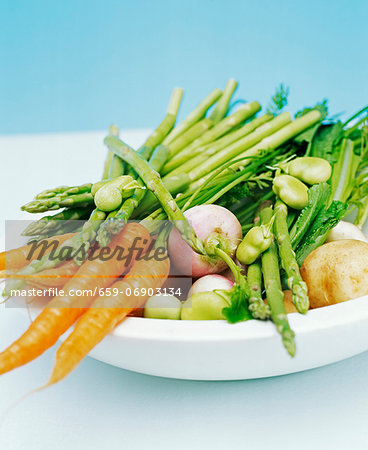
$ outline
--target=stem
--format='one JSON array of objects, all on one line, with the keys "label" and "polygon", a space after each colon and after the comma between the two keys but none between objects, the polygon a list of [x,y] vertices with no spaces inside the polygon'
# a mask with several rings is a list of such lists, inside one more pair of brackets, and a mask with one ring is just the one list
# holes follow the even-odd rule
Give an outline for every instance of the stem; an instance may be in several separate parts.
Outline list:
[{"label": "stem", "polygon": [[299,267],[296,260],[294,251],[293,251],[287,224],[287,207],[281,200],[277,199],[275,207],[275,230],[281,264],[287,275],[287,283],[292,292],[292,300],[297,309],[300,313],[305,314],[309,309],[309,302],[307,286],[300,274]]},{"label": "stem", "polygon": [[[281,286],[277,248],[274,239],[271,245],[261,256],[262,266],[262,270],[267,298],[271,313],[271,318],[275,324],[277,330],[281,335],[283,343],[286,349],[291,356],[295,355],[296,348],[294,339],[295,335],[291,329],[288,321],[284,304],[284,295]],[[273,214],[272,207],[266,207],[260,211],[261,222],[266,225],[271,219]]]},{"label": "stem", "polygon": [[238,266],[237,266],[233,260],[225,251],[218,247],[215,247],[214,250],[215,255],[222,259],[227,264],[234,276],[235,281],[239,286],[244,287],[246,286],[246,282],[244,277],[242,276],[241,271],[242,269]]},{"label": "stem", "polygon": [[359,116],[363,113],[367,111],[368,111],[368,105],[364,107],[352,116],[346,121],[342,125],[344,129],[352,120],[353,120]]},{"label": "stem", "polygon": [[222,94],[222,90],[216,89],[210,93],[180,124],[174,128],[164,140],[163,143],[164,145],[168,145],[173,142],[175,138],[176,138],[182,134],[187,130],[195,123],[204,117],[207,111],[219,98]]},{"label": "stem", "polygon": [[188,243],[195,252],[205,255],[207,255],[202,241],[196,235],[193,229],[177,205],[175,201],[162,182],[160,175],[150,167],[148,163],[143,159],[132,149],[116,137],[111,135],[106,137],[104,141],[108,148],[134,168],[148,189],[153,192],[161,204],[166,213],[171,220],[175,221],[175,226],[181,234],[183,239]]},{"label": "stem", "polygon": [[228,81],[223,92],[223,93],[210,116],[213,123],[217,123],[224,118],[227,114],[230,101],[236,89],[238,84],[236,80],[231,78]]}]

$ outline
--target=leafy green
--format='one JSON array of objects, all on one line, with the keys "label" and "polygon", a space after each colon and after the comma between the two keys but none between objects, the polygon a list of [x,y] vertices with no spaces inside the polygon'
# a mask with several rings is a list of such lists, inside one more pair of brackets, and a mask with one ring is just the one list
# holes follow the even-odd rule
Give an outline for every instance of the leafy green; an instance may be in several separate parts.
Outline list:
[{"label": "leafy green", "polygon": [[308,156],[323,158],[327,160],[331,165],[335,164],[338,158],[338,148],[337,144],[340,142],[343,135],[343,128],[342,124],[339,120],[338,122],[331,124],[321,125],[316,132],[308,149]]},{"label": "leafy green", "polygon": [[329,207],[321,210],[320,211],[305,235],[302,243],[296,248],[296,255],[297,261],[300,266],[309,253],[324,243],[330,230],[337,225],[346,213],[348,206],[347,204],[339,201],[333,201]]},{"label": "leafy green", "polygon": [[294,139],[294,142],[307,144],[307,153],[309,152],[309,148],[315,134],[321,125],[320,126],[320,122],[324,120],[327,116],[328,112],[327,105],[327,100],[323,100],[322,102],[317,104],[313,107],[308,107],[296,113],[295,118],[301,117],[306,114],[314,110],[320,111],[321,115],[321,121],[312,127],[301,133]]},{"label": "leafy green", "polygon": [[[248,308],[248,303],[249,293],[245,292],[244,288],[238,285],[234,285],[234,286],[231,290],[227,292],[226,292],[229,303],[228,307],[223,308],[222,312],[225,317],[229,323],[236,323],[242,321],[249,320],[253,318]],[[219,294],[220,290],[215,293]],[[231,294],[228,297],[228,292]]]},{"label": "leafy green", "polygon": [[258,190],[262,190],[270,187],[270,183],[272,182],[272,172],[268,171],[259,175],[252,176],[244,182],[236,185],[231,189],[223,195],[217,203],[222,206],[229,207],[248,197],[253,197]]},{"label": "leafy green", "polygon": [[318,214],[321,209],[325,208],[325,207],[330,195],[330,186],[326,183],[319,183],[321,184],[313,185],[309,190],[309,202],[307,206],[302,210],[298,218],[290,232],[290,236],[292,245],[294,249],[295,249],[307,231],[312,222]]},{"label": "leafy green", "polygon": [[272,96],[271,100],[267,108],[266,112],[273,115],[276,115],[283,110],[284,107],[288,104],[289,88],[290,87],[285,86],[281,83],[276,89],[274,96]]}]

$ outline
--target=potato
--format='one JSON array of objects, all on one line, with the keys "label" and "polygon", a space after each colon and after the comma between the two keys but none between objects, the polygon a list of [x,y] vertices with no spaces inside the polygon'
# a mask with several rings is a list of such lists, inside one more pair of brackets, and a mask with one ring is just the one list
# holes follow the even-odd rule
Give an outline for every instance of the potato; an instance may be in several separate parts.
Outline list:
[{"label": "potato", "polygon": [[323,245],[309,254],[305,260],[300,270],[302,276],[307,285],[311,307],[316,308],[330,305],[356,298],[368,294],[368,244],[362,241],[349,239],[334,241]]},{"label": "potato", "polygon": [[[287,314],[291,313],[298,312],[292,300],[292,291],[290,290],[285,290],[284,292],[283,290],[284,296],[284,306]],[[267,298],[266,297],[265,302],[268,304]]]},{"label": "potato", "polygon": [[290,290],[285,290],[284,293],[284,303],[285,309],[287,314],[291,313],[298,312],[292,300],[292,291]]}]

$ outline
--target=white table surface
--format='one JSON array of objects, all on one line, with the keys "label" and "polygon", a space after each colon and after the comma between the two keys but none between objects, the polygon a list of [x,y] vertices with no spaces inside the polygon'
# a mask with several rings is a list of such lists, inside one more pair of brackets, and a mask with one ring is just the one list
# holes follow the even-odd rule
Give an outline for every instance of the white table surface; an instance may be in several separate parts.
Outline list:
[{"label": "white table surface", "polygon": [[[19,450],[150,449],[271,449],[366,449],[368,442],[366,419],[368,412],[368,352],[333,365],[297,374],[267,379],[230,382],[197,382],[157,378],[126,371],[86,358],[73,374],[60,384],[29,397],[9,412],[8,407],[28,391],[45,383],[51,371],[55,349],[52,349],[40,358],[27,366],[0,377],[0,449]],[[23,217],[17,209],[36,193],[47,187],[98,180],[106,152],[102,144],[103,132],[56,135],[0,136],[1,166],[1,200],[2,212],[1,235],[4,230],[3,220]],[[0,312],[0,348],[4,347],[20,335],[27,325],[27,318],[20,311],[2,306]],[[132,145],[139,144],[139,133],[131,131],[123,133],[123,138]]]}]

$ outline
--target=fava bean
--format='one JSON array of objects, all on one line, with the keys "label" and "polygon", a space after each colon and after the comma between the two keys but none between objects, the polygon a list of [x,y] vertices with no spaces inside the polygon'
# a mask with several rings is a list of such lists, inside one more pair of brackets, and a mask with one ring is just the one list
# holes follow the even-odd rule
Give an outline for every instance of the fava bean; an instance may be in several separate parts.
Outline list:
[{"label": "fava bean", "polygon": [[283,174],[275,177],[273,181],[273,192],[286,204],[290,207],[298,210],[302,209],[308,205],[308,187],[302,182],[298,179],[292,176]]},{"label": "fava bean", "polygon": [[311,185],[316,184],[327,181],[330,178],[332,170],[330,163],[326,160],[322,158],[314,157],[301,157],[293,160],[288,164],[286,171],[288,174],[297,178],[302,181]]},{"label": "fava bean", "polygon": [[108,180],[101,181],[94,183],[91,189],[91,194],[94,196],[100,188],[106,186],[115,187],[122,191],[129,191],[129,196],[133,189],[141,187],[130,175],[124,175]]},{"label": "fava bean", "polygon": [[116,209],[121,205],[123,198],[119,189],[115,187],[106,185],[98,189],[94,197],[94,201],[97,208],[103,211],[107,212],[112,211]]},{"label": "fava bean", "polygon": [[270,247],[272,240],[271,226],[266,226],[262,225],[260,226],[255,226],[249,230],[238,247],[236,252],[236,256],[239,262],[245,265],[249,265],[253,263],[260,255]]}]

